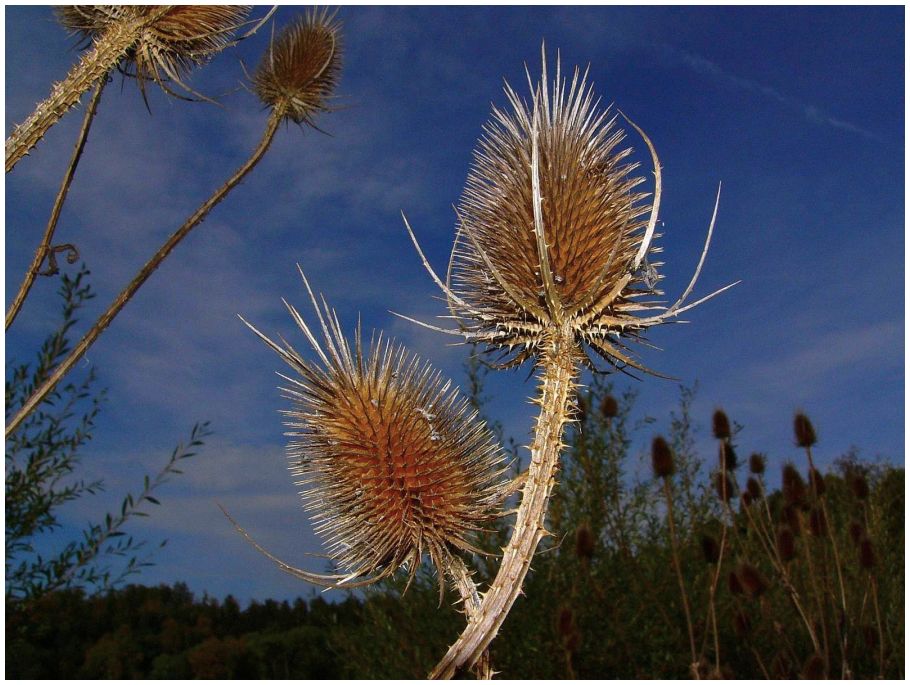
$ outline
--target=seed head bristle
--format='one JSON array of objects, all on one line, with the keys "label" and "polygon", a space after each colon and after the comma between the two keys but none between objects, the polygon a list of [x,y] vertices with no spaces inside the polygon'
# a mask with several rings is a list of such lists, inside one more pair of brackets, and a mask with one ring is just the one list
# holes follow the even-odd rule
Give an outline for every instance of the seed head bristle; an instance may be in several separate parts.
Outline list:
[{"label": "seed head bristle", "polygon": [[654,437],[652,444],[652,467],[655,477],[665,479],[673,475],[675,468],[673,453],[670,447],[666,441],[662,436]]},{"label": "seed head bristle", "polygon": [[350,578],[384,578],[406,565],[412,578],[426,553],[442,578],[450,557],[458,550],[477,551],[470,541],[472,534],[494,518],[507,493],[502,452],[490,430],[464,398],[429,365],[378,334],[364,352],[359,325],[352,346],[343,336],[336,314],[323,303],[323,312],[316,308],[324,339],[321,345],[297,311],[288,305],[291,314],[305,334],[321,363],[306,360],[286,343],[281,347],[253,329],[300,377],[284,377],[289,384],[282,390],[293,406],[287,412],[289,468],[301,487],[304,504],[333,561]]},{"label": "seed head bristle", "polygon": [[173,82],[190,92],[194,92],[181,81],[188,72],[235,42],[234,34],[247,23],[252,5],[177,5],[168,7],[137,5],[107,5],[89,6],[60,6],[56,10],[58,19],[63,26],[82,37],[87,44],[99,40],[112,26],[126,22],[136,22],[149,19],[140,36],[127,53],[120,66],[124,73],[134,77],[144,94],[147,81],[153,81],[170,94],[175,94],[166,83]]},{"label": "seed head bristle", "polygon": [[288,118],[299,124],[304,123],[313,126],[316,113],[330,110],[328,103],[340,77],[342,52],[340,23],[325,10],[320,11],[312,10],[287,27],[272,42],[252,77],[252,85],[259,98],[269,107],[282,109]]}]

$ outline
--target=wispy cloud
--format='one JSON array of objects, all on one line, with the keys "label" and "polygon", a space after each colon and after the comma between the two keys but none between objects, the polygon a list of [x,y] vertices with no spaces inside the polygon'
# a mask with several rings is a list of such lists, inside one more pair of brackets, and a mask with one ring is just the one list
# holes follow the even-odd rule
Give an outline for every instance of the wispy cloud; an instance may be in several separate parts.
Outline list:
[{"label": "wispy cloud", "polygon": [[831,127],[859,135],[878,142],[883,142],[880,136],[860,126],[829,114],[817,106],[803,102],[796,98],[784,94],[772,86],[733,74],[709,59],[665,43],[659,43],[655,46],[667,56],[680,62],[697,73],[712,78],[729,87],[762,95],[800,113],[810,122]]}]

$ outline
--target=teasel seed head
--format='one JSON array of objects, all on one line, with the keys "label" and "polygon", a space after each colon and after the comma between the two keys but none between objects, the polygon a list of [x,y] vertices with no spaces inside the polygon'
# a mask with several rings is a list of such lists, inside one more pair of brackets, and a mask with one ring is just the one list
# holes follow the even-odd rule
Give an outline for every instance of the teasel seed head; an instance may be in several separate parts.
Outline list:
[{"label": "teasel seed head", "polygon": [[587,523],[582,523],[576,531],[575,546],[576,556],[583,560],[590,560],[593,556],[596,542],[592,531]]},{"label": "teasel seed head", "polygon": [[795,536],[799,536],[801,533],[801,528],[799,512],[799,506],[792,504],[786,504],[781,513],[781,521],[790,527]]},{"label": "teasel seed head", "polygon": [[808,448],[814,445],[817,441],[815,430],[809,418],[802,412],[797,412],[794,419],[794,431],[797,445],[804,448]]},{"label": "teasel seed head", "polygon": [[791,528],[787,525],[782,525],[778,527],[776,537],[776,546],[778,554],[781,560],[785,562],[792,560],[795,556],[796,552],[796,541],[795,536]]},{"label": "teasel seed head", "polygon": [[729,439],[731,436],[730,424],[727,416],[723,410],[717,409],[714,413],[712,419],[712,425],[714,437],[719,440]]},{"label": "teasel seed head", "polygon": [[766,460],[763,454],[757,453],[753,453],[749,459],[749,467],[752,474],[761,475],[764,473],[766,465]]},{"label": "teasel seed head", "polygon": [[665,479],[673,475],[675,468],[673,453],[669,445],[662,436],[656,436],[652,443],[652,467],[655,477]]},{"label": "teasel seed head", "polygon": [[859,543],[859,559],[860,565],[863,569],[870,570],[874,569],[877,561],[874,547],[870,539],[864,536]]},{"label": "teasel seed head", "polygon": [[169,94],[180,97],[166,83],[172,81],[191,94],[195,92],[181,81],[195,67],[204,63],[217,53],[236,42],[235,35],[247,22],[252,6],[246,5],[177,5],[168,7],[149,5],[75,5],[56,7],[57,18],[64,27],[79,35],[88,43],[99,40],[113,25],[150,19],[140,36],[121,63],[120,68],[125,74],[135,77],[141,91],[145,94],[145,84],[151,80]]},{"label": "teasel seed head", "polygon": [[739,582],[743,592],[752,599],[756,598],[763,594],[768,588],[768,582],[757,568],[747,563],[740,563],[736,570],[735,575]]},{"label": "teasel seed head", "polygon": [[379,334],[371,340],[368,351],[362,348],[359,324],[351,346],[344,337],[336,314],[324,303],[321,312],[304,276],[323,336],[321,344],[294,307],[286,305],[316,354],[317,361],[306,360],[287,344],[280,346],[252,328],[297,374],[298,378],[282,377],[289,383],[283,390],[293,407],[285,413],[291,439],[287,452],[291,471],[303,489],[304,508],[310,512],[315,528],[344,579],[370,582],[386,577],[405,565],[413,578],[425,554],[430,557],[442,580],[450,558],[460,550],[480,552],[469,541],[472,534],[494,518],[507,494],[502,453],[490,431],[463,397],[430,366]]},{"label": "teasel seed head", "polygon": [[719,452],[719,461],[722,467],[726,469],[729,472],[735,471],[739,465],[735,450],[733,446],[728,440],[725,440],[720,443]]},{"label": "teasel seed head", "polygon": [[806,487],[801,475],[792,463],[788,463],[784,465],[782,472],[782,486],[784,497],[788,504],[802,506],[805,504],[806,492]]},{"label": "teasel seed head", "polygon": [[601,414],[604,419],[612,419],[619,415],[619,408],[616,398],[610,394],[606,394],[603,398],[600,405],[600,410]]},{"label": "teasel seed head", "polygon": [[565,640],[570,635],[575,631],[575,619],[573,610],[570,607],[564,606],[560,608],[557,618],[557,633],[561,639]]},{"label": "teasel seed head", "polygon": [[729,502],[735,493],[733,483],[728,474],[719,471],[715,473],[714,480],[715,490],[719,498],[725,502]]},{"label": "teasel seed head", "polygon": [[809,529],[811,534],[816,537],[822,537],[826,535],[828,530],[827,521],[824,510],[818,507],[813,507],[809,514]]},{"label": "teasel seed head", "polygon": [[759,481],[754,477],[748,477],[746,485],[746,491],[750,496],[753,500],[757,500],[761,499],[762,494],[762,490]]},{"label": "teasel seed head", "polygon": [[868,482],[865,476],[861,471],[854,469],[848,475],[847,479],[852,493],[858,500],[863,501],[867,499],[869,495],[869,489]]},{"label": "teasel seed head", "polygon": [[708,564],[716,564],[719,559],[719,547],[715,538],[707,534],[703,534],[700,539],[702,552],[705,560]]},{"label": "teasel seed head", "polygon": [[[631,148],[622,146],[626,134],[616,125],[618,117],[600,109],[586,75],[576,69],[571,79],[564,78],[558,57],[554,81],[549,80],[544,49],[542,79],[533,87],[530,105],[506,84],[510,112],[494,107],[492,119],[485,127],[457,211],[457,233],[445,284],[423,259],[434,280],[446,294],[451,313],[459,323],[458,329],[432,328],[484,344],[487,352],[500,354],[499,367],[514,367],[545,352],[555,331],[572,335],[575,359],[592,369],[603,359],[611,370],[652,372],[635,360],[626,342],[641,341],[648,328],[660,324],[706,300],[684,305],[701,270],[716,220],[717,201],[703,253],[689,286],[675,303],[667,307],[659,299],[660,262],[650,261],[660,250],[654,244],[661,188],[660,165],[652,143],[638,126],[624,118],[641,135],[650,152],[655,175],[653,205],[639,189],[645,178],[633,175],[638,165],[630,161]],[[639,317],[634,313],[650,310],[659,312]]]},{"label": "teasel seed head", "polygon": [[802,679],[811,680],[822,680],[827,678],[827,674],[824,659],[817,652],[808,657],[803,666],[801,673]]},{"label": "teasel seed head", "polygon": [[332,14],[323,9],[310,11],[283,30],[272,42],[252,77],[253,90],[267,106],[284,112],[286,117],[298,124],[304,123],[315,127],[314,119],[316,114],[330,109],[328,103],[340,77],[342,52],[340,26]]},{"label": "teasel seed head", "polygon": [[810,467],[808,475],[809,485],[813,495],[817,497],[822,495],[825,493],[826,487],[824,477],[815,467]]}]

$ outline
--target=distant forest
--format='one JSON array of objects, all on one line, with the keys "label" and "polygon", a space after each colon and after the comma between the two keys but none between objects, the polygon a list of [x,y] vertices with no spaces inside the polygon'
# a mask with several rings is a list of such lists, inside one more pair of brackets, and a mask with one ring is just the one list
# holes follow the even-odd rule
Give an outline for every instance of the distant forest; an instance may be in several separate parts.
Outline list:
[{"label": "distant forest", "polygon": [[[904,469],[861,461],[854,453],[844,455],[824,474],[803,463],[771,459],[760,453],[738,456],[743,432],[720,412],[713,418],[720,456],[704,461],[695,454],[691,391],[684,391],[663,447],[648,455],[632,455],[633,434],[649,430],[650,419],[633,420],[634,393],[614,397],[610,386],[596,379],[579,398],[578,421],[571,433],[549,517],[549,530],[524,591],[492,647],[493,668],[504,677],[519,678],[856,677],[904,677]],[[424,678],[464,625],[454,595],[448,592],[440,603],[437,579],[428,565],[404,593],[404,578],[397,577],[333,604],[321,598],[257,602],[242,610],[235,599],[195,598],[186,586],[131,586],[92,596],[77,590],[54,591],[26,601],[6,595],[6,678]],[[487,583],[499,564],[493,553],[506,543],[508,518],[481,537],[480,544],[492,556],[474,558],[480,584]],[[796,422],[796,445],[807,427]]]}]

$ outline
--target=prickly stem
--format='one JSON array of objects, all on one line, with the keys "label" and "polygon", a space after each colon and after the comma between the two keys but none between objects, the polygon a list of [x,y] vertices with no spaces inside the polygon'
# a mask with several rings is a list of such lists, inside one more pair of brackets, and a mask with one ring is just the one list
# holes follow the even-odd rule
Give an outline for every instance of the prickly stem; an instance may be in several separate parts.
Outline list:
[{"label": "prickly stem", "polygon": [[511,539],[504,550],[503,560],[496,577],[483,596],[479,610],[473,615],[469,615],[468,625],[429,676],[435,679],[447,679],[453,677],[457,670],[468,668],[478,660],[495,637],[519,594],[538,544],[545,533],[544,524],[548,501],[554,485],[562,441],[563,428],[569,419],[569,401],[575,386],[578,370],[575,357],[576,344],[569,327],[549,332],[539,363],[542,370],[540,403],[541,409],[536,422],[534,437],[531,447],[531,460]]}]

